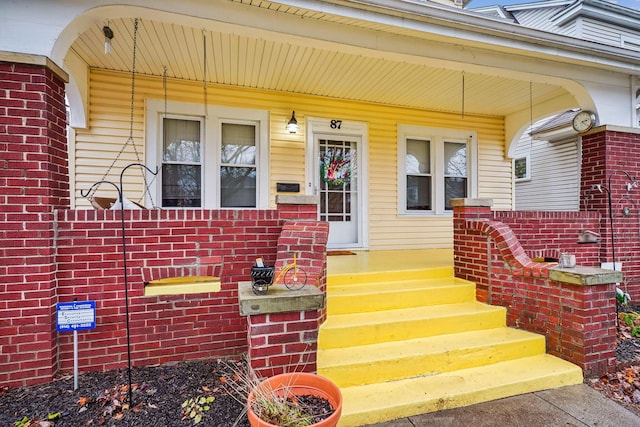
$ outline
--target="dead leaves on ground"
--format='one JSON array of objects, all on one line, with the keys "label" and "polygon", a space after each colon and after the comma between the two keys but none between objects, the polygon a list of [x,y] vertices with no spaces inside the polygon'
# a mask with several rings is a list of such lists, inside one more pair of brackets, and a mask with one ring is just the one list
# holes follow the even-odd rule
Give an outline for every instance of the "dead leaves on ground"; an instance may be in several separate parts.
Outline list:
[{"label": "dead leaves on ground", "polygon": [[[79,412],[83,412],[87,410],[89,405],[98,404],[102,409],[101,416],[96,420],[90,418],[84,425],[93,425],[94,421],[99,425],[105,424],[109,418],[116,420],[120,420],[124,418],[125,412],[130,409],[130,404],[125,402],[129,395],[129,386],[126,384],[120,384],[105,390],[94,399],[87,397],[80,397],[77,402],[80,407]],[[131,409],[134,412],[139,412],[143,410],[144,402],[140,402]],[[132,384],[132,392],[138,390],[142,391],[146,388],[144,384],[139,387],[138,384]]]},{"label": "dead leaves on ground", "polygon": [[608,397],[625,403],[631,405],[640,411],[640,366],[634,365],[625,368],[616,372],[606,374],[597,379],[591,380],[591,386],[596,390],[602,393]]}]

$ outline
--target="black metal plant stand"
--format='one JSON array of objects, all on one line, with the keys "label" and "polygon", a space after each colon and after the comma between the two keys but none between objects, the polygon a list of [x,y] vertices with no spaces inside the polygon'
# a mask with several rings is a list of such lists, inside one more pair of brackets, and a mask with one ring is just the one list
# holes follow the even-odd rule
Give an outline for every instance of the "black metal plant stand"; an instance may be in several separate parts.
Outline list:
[{"label": "black metal plant stand", "polygon": [[127,343],[127,358],[128,364],[127,368],[128,384],[128,400],[131,408],[133,407],[132,392],[131,367],[130,323],[129,318],[128,277],[126,244],[125,225],[123,191],[123,177],[126,170],[131,167],[138,166],[143,168],[154,176],[158,174],[158,169],[154,172],[145,165],[140,163],[131,163],[123,168],[120,174],[120,178],[119,185],[107,180],[102,180],[93,184],[87,191],[80,190],[81,197],[88,197],[95,188],[102,184],[108,184],[113,186],[116,190],[118,194],[118,200],[120,204],[121,227],[122,241],[123,265],[125,299],[126,321]]}]

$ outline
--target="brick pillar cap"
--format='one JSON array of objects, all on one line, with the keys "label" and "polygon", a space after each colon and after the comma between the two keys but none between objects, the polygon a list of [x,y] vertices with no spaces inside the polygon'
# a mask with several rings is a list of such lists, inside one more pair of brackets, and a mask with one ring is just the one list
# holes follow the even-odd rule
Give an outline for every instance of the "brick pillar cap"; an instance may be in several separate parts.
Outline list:
[{"label": "brick pillar cap", "polygon": [[19,53],[0,50],[0,61],[20,64],[42,66],[48,68],[62,80],[66,83],[70,82],[68,73],[46,56],[31,54]]},{"label": "brick pillar cap", "polygon": [[288,289],[282,284],[278,284],[270,286],[267,295],[257,295],[253,293],[251,281],[238,282],[238,297],[241,316],[276,313],[289,312],[313,311],[325,308],[325,300],[324,293],[315,286],[309,284],[298,290],[293,291]]},{"label": "brick pillar cap", "polygon": [[311,195],[291,195],[277,194],[275,200],[277,205],[319,205],[319,196]]},{"label": "brick pillar cap", "polygon": [[492,207],[493,203],[493,199],[482,199],[462,198],[457,199],[452,199],[451,202],[452,207],[456,208],[457,207]]}]

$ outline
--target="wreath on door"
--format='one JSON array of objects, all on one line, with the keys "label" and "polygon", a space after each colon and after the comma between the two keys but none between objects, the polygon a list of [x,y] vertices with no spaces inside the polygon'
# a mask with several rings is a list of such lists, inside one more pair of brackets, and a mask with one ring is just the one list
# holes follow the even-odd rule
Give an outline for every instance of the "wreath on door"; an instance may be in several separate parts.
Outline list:
[{"label": "wreath on door", "polygon": [[349,182],[351,172],[350,161],[350,156],[344,156],[337,154],[332,150],[321,155],[321,173],[323,181],[329,186],[334,187],[339,187]]}]

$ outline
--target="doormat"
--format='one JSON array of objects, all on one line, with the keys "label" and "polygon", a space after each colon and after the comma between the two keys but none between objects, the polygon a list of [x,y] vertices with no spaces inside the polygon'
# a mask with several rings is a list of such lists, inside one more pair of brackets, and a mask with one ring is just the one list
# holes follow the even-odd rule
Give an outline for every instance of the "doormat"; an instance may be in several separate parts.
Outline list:
[{"label": "doormat", "polygon": [[351,251],[341,250],[330,250],[332,251],[327,251],[327,256],[350,255],[356,255],[355,253]]}]

